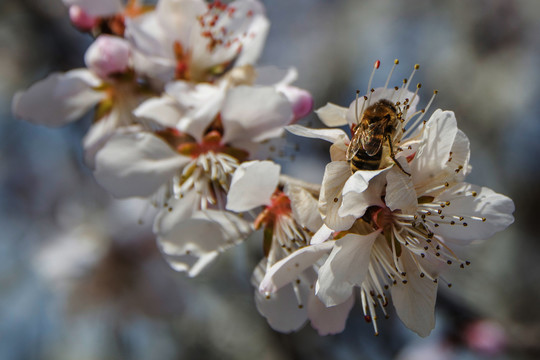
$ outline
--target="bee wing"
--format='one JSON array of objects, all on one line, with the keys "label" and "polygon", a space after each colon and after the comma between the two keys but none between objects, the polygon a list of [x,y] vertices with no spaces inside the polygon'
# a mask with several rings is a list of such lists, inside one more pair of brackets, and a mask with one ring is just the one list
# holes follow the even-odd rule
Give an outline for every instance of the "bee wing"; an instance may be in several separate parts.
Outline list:
[{"label": "bee wing", "polygon": [[370,157],[378,153],[380,150],[384,141],[384,131],[385,125],[380,123],[373,123],[368,126],[367,129],[362,132],[361,141],[362,147]]},{"label": "bee wing", "polygon": [[353,158],[360,149],[361,147],[361,137],[362,137],[360,129],[358,129],[354,134],[349,145],[347,149],[346,156],[346,160],[349,161]]}]

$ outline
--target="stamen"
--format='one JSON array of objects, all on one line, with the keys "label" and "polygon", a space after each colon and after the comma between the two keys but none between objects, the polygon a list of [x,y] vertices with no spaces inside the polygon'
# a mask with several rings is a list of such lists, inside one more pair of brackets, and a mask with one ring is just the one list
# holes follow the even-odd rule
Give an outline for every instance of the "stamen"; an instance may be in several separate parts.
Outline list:
[{"label": "stamen", "polygon": [[370,91],[371,87],[372,80],[375,72],[379,67],[380,65],[380,60],[376,60],[374,64],[372,72],[370,76],[367,89],[366,94]]},{"label": "stamen", "polygon": [[412,126],[408,128],[404,135],[405,136],[407,136],[411,131],[417,127],[429,109],[435,97],[438,93],[438,92],[439,91],[435,90],[428,104],[425,109],[421,110],[422,114],[421,116],[416,119]]},{"label": "stamen", "polygon": [[[359,124],[359,118],[358,107],[359,95],[360,91],[358,90],[356,90],[355,108],[355,116],[356,124]],[[362,106],[362,110],[363,112],[363,108]]]},{"label": "stamen", "polygon": [[399,60],[397,59],[394,60],[394,65],[392,67],[385,83],[384,87],[385,91],[389,83],[391,77],[394,71],[394,70],[399,63]]},{"label": "stamen", "polygon": [[418,70],[420,66],[419,64],[415,64],[413,68],[413,70],[411,74],[408,79],[408,82],[406,82],[404,81],[405,90],[407,90],[408,86],[408,84],[412,82],[414,76],[416,71]]}]

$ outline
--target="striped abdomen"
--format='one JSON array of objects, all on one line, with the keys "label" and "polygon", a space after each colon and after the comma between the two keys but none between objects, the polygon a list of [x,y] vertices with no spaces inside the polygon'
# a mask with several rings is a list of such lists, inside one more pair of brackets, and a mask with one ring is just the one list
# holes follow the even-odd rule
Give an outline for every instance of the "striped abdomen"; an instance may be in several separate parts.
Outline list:
[{"label": "striped abdomen", "polygon": [[378,170],[380,166],[382,157],[382,147],[378,152],[371,156],[363,149],[359,149],[349,162],[351,170],[353,173],[359,170]]}]

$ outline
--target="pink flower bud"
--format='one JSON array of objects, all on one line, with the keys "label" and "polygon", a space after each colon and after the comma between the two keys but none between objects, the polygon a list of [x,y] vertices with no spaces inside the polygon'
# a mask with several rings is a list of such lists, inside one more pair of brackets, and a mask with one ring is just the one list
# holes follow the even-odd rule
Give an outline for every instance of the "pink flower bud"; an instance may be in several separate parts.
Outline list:
[{"label": "pink flower bud", "polygon": [[96,24],[98,20],[96,17],[91,16],[80,7],[75,5],[69,7],[69,16],[72,23],[75,27],[82,31],[90,31]]},{"label": "pink flower bud", "polygon": [[106,78],[112,74],[125,72],[128,68],[130,63],[130,48],[128,42],[118,37],[107,35],[100,35],[95,41],[87,50],[85,56],[85,62],[88,68],[97,75],[102,78]]},{"label": "pink flower bud", "polygon": [[311,112],[313,107],[313,99],[311,95],[308,91],[301,89],[297,87],[287,85],[285,86],[281,86],[278,90],[285,95],[291,104],[295,118],[294,121],[296,121],[305,116]]},{"label": "pink flower bud", "polygon": [[506,335],[503,328],[498,324],[492,321],[486,320],[481,320],[473,323],[468,326],[465,332],[465,339],[470,348],[476,351],[489,355],[495,355],[503,351],[506,345]]}]

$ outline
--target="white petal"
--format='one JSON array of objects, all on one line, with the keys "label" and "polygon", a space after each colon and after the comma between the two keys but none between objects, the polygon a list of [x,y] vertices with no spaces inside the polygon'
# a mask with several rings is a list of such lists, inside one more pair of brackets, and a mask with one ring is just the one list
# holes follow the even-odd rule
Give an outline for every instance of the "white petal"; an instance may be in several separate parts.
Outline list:
[{"label": "white petal", "polygon": [[341,139],[331,145],[330,148],[330,155],[331,161],[346,161],[347,158],[346,155],[348,147],[349,141],[348,137]]},{"label": "white petal", "polygon": [[158,235],[164,234],[165,235],[171,233],[177,224],[192,217],[194,212],[197,211],[197,207],[199,202],[199,198],[195,191],[186,193],[181,199],[169,198],[167,202],[168,207],[159,211],[154,220],[153,229],[154,233]]},{"label": "white petal", "polygon": [[360,286],[366,277],[370,260],[371,249],[374,242],[380,231],[377,231],[365,236],[354,234],[348,234],[336,241],[331,253],[326,261],[319,270],[319,277],[316,288],[316,293],[320,300],[327,306],[334,306],[342,303],[348,300],[352,294],[353,286]]},{"label": "white petal", "polygon": [[[436,203],[448,201],[450,204],[441,209],[446,221],[440,222],[438,227],[430,226],[434,233],[442,236],[447,240],[451,240],[466,243],[474,240],[487,239],[497,232],[503,230],[514,222],[514,218],[512,215],[515,209],[513,201],[511,199],[488,188],[465,183],[462,183],[451,188],[444,192],[433,201]],[[454,225],[448,224],[452,220],[456,221]],[[463,220],[459,220],[458,217],[463,217]],[[472,196],[474,192],[477,196]],[[486,219],[484,222],[482,218]]]},{"label": "white petal", "polygon": [[203,0],[160,0],[156,8],[155,13],[160,26],[169,37],[185,46],[189,43],[190,36],[197,21],[197,17],[203,14],[207,11],[207,6]]},{"label": "white petal", "polygon": [[158,236],[158,243],[166,259],[171,267],[177,271],[187,272],[190,277],[195,276],[217,256],[219,248],[222,246],[222,237],[221,230],[218,225],[210,221],[199,219],[189,219],[178,223],[171,232],[165,235]]},{"label": "white petal", "polygon": [[296,135],[311,138],[316,138],[325,140],[334,143],[339,142],[344,143],[346,139],[348,141],[349,139],[347,135],[343,130],[339,129],[312,129],[299,125],[293,124],[295,125],[290,125],[285,128],[288,131]]},{"label": "white petal", "polygon": [[77,69],[64,73],[53,73],[43,80],[37,82],[25,91],[16,93],[13,98],[12,105],[12,111],[14,115],[18,117],[36,124],[44,125],[53,127],[62,126],[79,118],[106,97],[105,92],[92,90],[101,84],[101,80],[85,69]]},{"label": "white petal", "polygon": [[295,186],[287,185],[285,188],[285,193],[289,198],[291,202],[291,207],[294,219],[303,227],[304,227],[311,231],[317,231],[323,224],[321,216],[318,209],[318,201],[310,192],[299,186]]},{"label": "white petal", "polygon": [[450,173],[455,173],[455,170],[461,167],[463,168],[459,173],[461,181],[470,170],[469,162],[470,156],[470,143],[466,135],[462,131],[458,129],[454,142],[451,149],[452,154],[449,160],[446,165],[447,169]]},{"label": "white petal", "polygon": [[261,3],[257,1],[235,1],[227,6],[236,10],[230,15],[225,11],[217,19],[211,30],[225,28],[228,33],[219,35],[221,42],[209,50],[210,40],[203,34],[210,29],[197,22],[190,38],[192,58],[192,67],[191,72],[195,74],[195,78],[206,72],[211,67],[231,62],[236,66],[251,65],[257,60],[264,44],[269,27],[269,23],[264,14],[264,9]]},{"label": "white petal", "polygon": [[311,322],[312,327],[315,328],[320,336],[331,335],[340,333],[344,330],[349,313],[354,304],[354,295],[344,302],[338,305],[330,307],[326,307],[319,299],[317,296],[311,296],[308,307],[308,316]]},{"label": "white petal", "polygon": [[291,123],[294,117],[291,106],[286,97],[271,87],[260,87],[238,86],[228,91],[221,112],[224,129],[223,143],[246,140],[247,139],[258,142],[277,136],[282,132],[282,128]]},{"label": "white petal", "polygon": [[264,46],[270,26],[270,23],[266,17],[261,13],[255,17],[247,32],[252,35],[246,37],[243,41],[242,50],[235,63],[236,66],[251,65],[255,64],[259,58]]},{"label": "white petal", "polygon": [[120,134],[113,136],[109,140],[97,154],[94,175],[98,182],[116,197],[125,197],[136,196],[145,197],[154,193],[159,187],[167,182],[180,168],[191,160],[189,157],[182,156],[175,152],[163,141],[158,137],[150,133],[137,133],[133,134]]},{"label": "white petal", "polygon": [[247,211],[259,206],[270,204],[270,198],[275,191],[279,181],[280,166],[270,161],[252,161],[243,163],[235,170],[227,197],[227,209],[232,211],[239,212]]},{"label": "white petal", "polygon": [[123,6],[120,0],[62,0],[66,6],[71,6],[76,5],[82,8],[88,15],[93,16],[98,16],[102,17],[106,16],[113,15],[122,11]]},{"label": "white petal", "polygon": [[182,116],[178,124],[178,129],[191,135],[200,141],[206,129],[215,119],[223,104],[226,93],[226,87],[224,82],[218,86],[204,83],[198,84],[182,81],[177,81],[166,84],[166,93],[175,98],[182,110]]},{"label": "white petal", "polygon": [[193,218],[184,218],[189,212],[191,205],[183,206],[179,204],[184,198],[172,203],[173,209],[172,213],[167,209],[162,210],[158,215],[154,227],[160,249],[171,267],[178,271],[187,272],[190,277],[194,277],[216,258],[219,253],[244,239],[250,233],[251,229],[248,223],[234,215],[223,211],[215,211],[197,212],[193,214]]},{"label": "white petal", "polygon": [[437,290],[437,284],[426,277],[421,278],[419,270],[413,261],[408,252],[404,252],[401,258],[403,262],[405,272],[407,273],[407,284],[397,281],[397,284],[391,287],[391,295],[394,306],[399,317],[407,327],[422,337],[427,337],[435,325],[435,316],[434,312]]},{"label": "white petal", "polygon": [[319,118],[326,126],[331,127],[335,127],[347,125],[347,117],[346,119],[348,109],[344,107],[339,106],[332,103],[327,103],[326,105],[320,108],[315,111]]},{"label": "white petal", "polygon": [[433,114],[427,123],[423,136],[422,142],[413,160],[409,163],[413,180],[418,192],[423,193],[423,187],[430,187],[434,180],[442,175],[446,176],[443,170],[446,167],[457,131],[457,123],[453,112],[447,111],[442,111],[438,109]]},{"label": "white petal", "polygon": [[411,214],[416,212],[418,203],[417,196],[411,176],[404,173],[397,166],[393,166],[391,170],[386,174],[387,184],[385,200],[386,206],[392,210],[400,209],[404,213]]},{"label": "white petal", "polygon": [[307,306],[304,305],[299,307],[298,301],[292,285],[288,284],[269,296],[268,297],[256,290],[255,293],[255,301],[257,309],[267,320],[271,328],[282,333],[288,333],[299,330],[307,322]]},{"label": "white petal", "polygon": [[334,231],[324,224],[316,231],[316,232],[312,237],[310,241],[311,246],[312,245],[319,244],[326,241],[331,238],[334,232]]},{"label": "white petal", "polygon": [[164,30],[158,17],[155,12],[151,12],[132,18],[126,18],[125,21],[126,28],[125,33],[125,38],[132,44],[133,50],[133,57],[134,67],[137,73],[147,75],[151,81],[156,82],[161,86],[174,77],[176,61],[173,51],[173,39],[170,38],[170,33]]},{"label": "white petal", "polygon": [[368,207],[376,205],[380,206],[384,206],[384,202],[380,199],[383,193],[385,182],[384,176],[377,176],[380,174],[388,170],[388,168],[372,171],[356,171],[346,182],[342,192],[343,194],[343,200],[338,212],[339,216],[343,217],[352,216],[356,219],[363,216]]},{"label": "white petal", "polygon": [[[309,284],[302,282],[297,286],[299,298],[298,300],[292,284],[285,285],[276,292],[272,294],[263,294],[257,290],[255,292],[255,301],[257,309],[267,320],[269,324],[274,330],[285,333],[298,330],[307,322],[307,306],[310,293]],[[259,264],[254,271],[252,280],[257,288],[260,282],[263,277],[267,262],[265,257]]]},{"label": "white petal", "polygon": [[95,167],[95,155],[115,132],[122,132],[124,128],[128,132],[141,131],[140,126],[132,126],[118,129],[118,113],[114,107],[111,112],[103,117],[91,126],[83,139],[84,155],[85,164],[92,169]]},{"label": "white petal", "polygon": [[261,282],[258,290],[262,293],[272,293],[299,277],[300,273],[316,262],[324,255],[330,251],[335,244],[331,241],[320,244],[307,246],[295,251],[294,253],[274,264],[266,273],[264,278]]},{"label": "white petal", "polygon": [[352,225],[356,219],[355,216],[349,215],[350,216],[341,217],[338,212],[343,200],[342,191],[345,184],[351,175],[350,165],[344,161],[336,161],[327,164],[324,175],[319,200],[319,209],[325,224],[330,228],[336,231],[348,230]]},{"label": "white petal", "polygon": [[138,117],[149,119],[164,127],[174,128],[178,123],[182,113],[179,108],[178,105],[174,99],[166,95],[161,97],[151,98],[145,101],[134,110],[133,114]]}]

